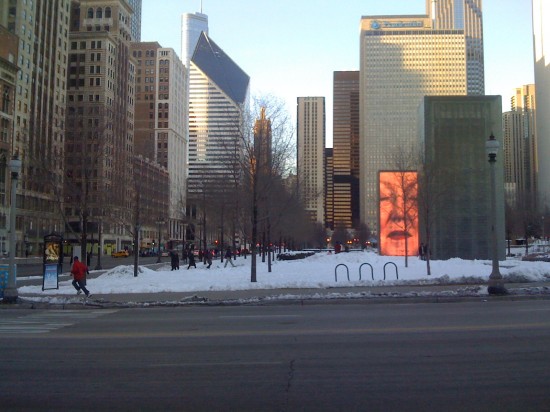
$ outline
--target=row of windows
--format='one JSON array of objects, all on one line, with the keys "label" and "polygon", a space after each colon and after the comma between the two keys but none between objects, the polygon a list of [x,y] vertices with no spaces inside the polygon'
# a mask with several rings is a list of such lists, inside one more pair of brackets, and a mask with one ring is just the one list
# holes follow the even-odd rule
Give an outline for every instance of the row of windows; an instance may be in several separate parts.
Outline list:
[{"label": "row of windows", "polygon": [[[87,18],[98,18],[103,18],[103,10],[100,6],[95,10],[95,14],[93,8],[88,8],[87,13]],[[106,7],[104,11],[105,17],[106,18],[111,18],[112,16],[112,12],[110,7]]]}]

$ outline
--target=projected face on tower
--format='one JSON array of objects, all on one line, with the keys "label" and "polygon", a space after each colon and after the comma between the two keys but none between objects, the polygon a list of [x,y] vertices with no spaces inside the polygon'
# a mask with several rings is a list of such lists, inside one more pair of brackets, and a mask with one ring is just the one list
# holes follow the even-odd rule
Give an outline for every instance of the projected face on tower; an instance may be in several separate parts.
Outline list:
[{"label": "projected face on tower", "polygon": [[409,172],[391,171],[389,172],[379,172],[379,200],[380,254],[392,256],[416,255],[418,250],[418,218],[417,195],[417,172]]}]

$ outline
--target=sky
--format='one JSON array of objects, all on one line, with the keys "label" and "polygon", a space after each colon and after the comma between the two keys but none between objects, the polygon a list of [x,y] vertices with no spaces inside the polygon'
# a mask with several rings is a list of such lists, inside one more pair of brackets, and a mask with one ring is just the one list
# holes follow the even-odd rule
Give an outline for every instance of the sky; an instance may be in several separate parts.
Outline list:
[{"label": "sky", "polygon": [[[203,13],[208,15],[210,36],[251,78],[251,94],[269,94],[284,100],[291,115],[295,116],[297,96],[324,96],[326,100],[327,122],[327,147],[332,146],[332,80],[334,71],[359,69],[359,27],[361,16],[374,15],[392,15],[425,14],[425,0],[393,0],[389,1],[371,0],[285,0],[269,1],[247,0],[202,0]],[[511,97],[515,88],[534,82],[531,0],[483,0],[486,95],[502,95],[503,111],[509,110]],[[181,14],[200,12],[201,0],[142,0],[142,41],[158,41],[161,46],[172,48],[180,55],[181,51]]]},{"label": "sky", "polygon": [[[333,254],[322,252],[301,260],[273,261],[271,274],[267,269],[267,264],[258,259],[256,283],[250,283],[250,256],[246,259],[239,257],[235,262],[236,266],[224,268],[220,260],[214,260],[210,270],[203,263],[197,262],[197,268],[188,269],[182,262],[179,270],[171,271],[169,260],[165,259],[165,264],[157,270],[141,267],[141,272],[135,278],[130,258],[125,263],[87,281],[87,287],[92,295],[173,292],[188,292],[265,289],[280,289],[280,295],[288,294],[284,289],[320,288],[343,287],[441,284],[478,282],[479,285],[486,284],[492,268],[491,261],[452,259],[444,261],[431,261],[431,276],[426,275],[426,262],[416,257],[409,257],[407,268],[403,257],[379,256],[376,251],[370,251]],[[548,262],[532,262],[522,261],[517,257],[500,263],[500,271],[506,283],[512,280],[526,282],[547,281],[550,276],[550,267]],[[19,295],[28,300],[31,293],[35,300],[50,301],[59,298],[79,299],[70,280],[60,280],[59,289],[43,290],[41,286],[23,286],[18,288]],[[335,276],[335,267],[343,262],[349,268],[350,280],[348,281],[346,270],[342,265]],[[374,282],[369,267],[363,265],[359,281],[359,271],[360,265],[367,262],[373,266]],[[487,286],[481,286],[475,291],[479,295],[487,295]],[[398,271],[390,264],[386,269],[386,281],[382,270],[387,262],[394,262]],[[425,294],[430,295],[428,289]]]}]

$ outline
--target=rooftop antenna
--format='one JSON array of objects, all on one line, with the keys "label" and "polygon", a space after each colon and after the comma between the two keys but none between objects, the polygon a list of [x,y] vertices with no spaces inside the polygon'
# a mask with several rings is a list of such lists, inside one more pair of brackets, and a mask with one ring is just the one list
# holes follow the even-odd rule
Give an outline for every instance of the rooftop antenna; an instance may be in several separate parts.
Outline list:
[{"label": "rooftop antenna", "polygon": [[203,11],[203,1],[201,0],[200,3],[200,12],[202,15]]}]

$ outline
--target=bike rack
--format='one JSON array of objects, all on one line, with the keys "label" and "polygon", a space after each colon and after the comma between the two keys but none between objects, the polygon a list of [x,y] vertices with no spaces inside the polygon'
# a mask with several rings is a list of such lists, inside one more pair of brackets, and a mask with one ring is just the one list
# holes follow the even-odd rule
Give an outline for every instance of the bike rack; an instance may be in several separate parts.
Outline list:
[{"label": "bike rack", "polygon": [[347,265],[343,264],[338,264],[335,268],[335,282],[337,282],[337,271],[338,267],[343,266],[346,268],[347,274],[347,278],[349,282],[350,280],[349,273],[349,269]]},{"label": "bike rack", "polygon": [[359,280],[362,280],[361,272],[362,268],[364,265],[368,265],[369,266],[371,270],[371,276],[373,281],[374,279],[374,273],[373,266],[371,264],[367,263],[364,263],[360,265],[359,270]]},{"label": "bike rack", "polygon": [[389,265],[393,265],[395,268],[396,274],[396,278],[399,279],[398,274],[398,269],[396,264],[392,262],[387,262],[384,266],[383,268],[384,272],[384,280],[386,280],[386,266]]}]

